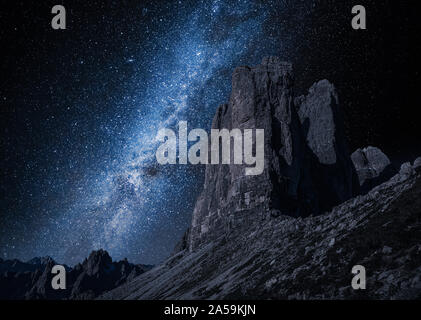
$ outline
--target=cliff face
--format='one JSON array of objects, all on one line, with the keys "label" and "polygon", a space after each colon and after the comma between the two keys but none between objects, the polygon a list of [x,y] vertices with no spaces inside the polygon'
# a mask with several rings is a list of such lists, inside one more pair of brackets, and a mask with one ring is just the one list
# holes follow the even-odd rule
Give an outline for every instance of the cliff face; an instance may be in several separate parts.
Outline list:
[{"label": "cliff face", "polygon": [[315,196],[318,202],[318,213],[323,213],[329,210],[336,205],[342,203],[355,195],[359,194],[359,187],[358,178],[348,150],[344,128],[342,113],[340,108],[339,99],[334,86],[325,79],[314,84],[309,90],[307,96],[296,99],[296,104],[305,138],[305,156],[307,157],[310,168],[305,174],[309,174],[313,187],[312,192]]},{"label": "cliff face", "polygon": [[212,124],[212,129],[264,129],[264,139],[265,165],[262,175],[248,176],[244,174],[245,165],[208,165],[206,169],[204,188],[196,204],[187,243],[191,251],[202,244],[230,233],[240,233],[251,223],[274,216],[284,215],[300,217],[322,213],[343,202],[358,193],[358,181],[347,148],[338,98],[333,85],[326,80],[318,82],[309,91],[308,95],[294,99],[292,65],[281,61],[276,57],[264,58],[261,65],[253,67],[240,67],[235,70],[232,77],[232,93],[228,104],[221,105],[217,111]]}]

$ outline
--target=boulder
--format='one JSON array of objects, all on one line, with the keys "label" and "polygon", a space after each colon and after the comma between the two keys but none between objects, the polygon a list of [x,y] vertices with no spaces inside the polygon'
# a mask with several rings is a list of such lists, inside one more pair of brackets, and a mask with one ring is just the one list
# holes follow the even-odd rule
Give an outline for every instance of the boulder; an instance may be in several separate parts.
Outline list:
[{"label": "boulder", "polygon": [[397,173],[387,156],[378,148],[370,146],[365,148],[356,150],[351,156],[351,158],[358,176],[361,193],[365,194],[376,186],[388,180]]}]

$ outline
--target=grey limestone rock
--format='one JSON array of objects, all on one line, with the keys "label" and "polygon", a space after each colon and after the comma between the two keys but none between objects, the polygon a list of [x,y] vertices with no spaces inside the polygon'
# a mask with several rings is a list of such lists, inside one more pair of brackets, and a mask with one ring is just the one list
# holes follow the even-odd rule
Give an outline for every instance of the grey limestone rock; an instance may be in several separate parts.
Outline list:
[{"label": "grey limestone rock", "polygon": [[309,173],[316,193],[319,204],[319,211],[323,212],[329,210],[334,206],[347,200],[354,195],[358,194],[359,186],[356,173],[350,158],[344,128],[342,112],[340,108],[338,96],[334,86],[327,80],[321,80],[313,85],[309,90],[307,95],[297,100],[298,112],[306,141],[306,155],[309,159],[310,167]]},{"label": "grey limestone rock", "polygon": [[[301,215],[306,201],[299,201],[300,197],[305,199],[300,188],[304,158],[304,147],[298,115],[294,106],[292,64],[280,61],[276,56],[264,59],[261,65],[253,67],[240,67],[235,69],[232,78],[232,92],[229,102],[220,106],[217,111],[212,124],[212,129],[264,129],[265,168],[261,175],[247,176],[244,172],[245,165],[208,165],[206,169],[204,188],[195,206],[189,238],[189,249],[192,250],[201,244],[233,232],[238,232],[252,220],[266,218],[258,214],[274,209],[288,215]],[[307,201],[312,202],[310,191]],[[309,208],[315,207],[308,204]]]},{"label": "grey limestone rock", "polygon": [[421,170],[421,157],[419,157],[414,161],[413,166],[414,170],[417,170],[415,171],[420,172]]},{"label": "grey limestone rock", "polygon": [[390,179],[393,175],[397,173],[387,156],[379,149],[375,147],[370,146],[365,148],[356,150],[351,156],[351,158],[357,172],[362,193],[366,193],[374,187]]},{"label": "grey limestone rock", "polygon": [[354,189],[359,187],[347,147],[337,95],[333,86],[326,80],[321,81],[312,86],[307,96],[294,98],[292,65],[275,57],[268,57],[255,67],[240,67],[235,69],[232,78],[232,90],[229,102],[220,106],[217,111],[212,124],[212,129],[264,129],[265,166],[262,175],[248,176],[244,174],[244,165],[224,164],[207,166],[203,191],[197,200],[188,237],[188,248],[193,250],[202,244],[234,232],[241,233],[243,228],[255,220],[284,215],[299,217],[319,214],[329,210],[335,205],[345,201],[358,192]]}]

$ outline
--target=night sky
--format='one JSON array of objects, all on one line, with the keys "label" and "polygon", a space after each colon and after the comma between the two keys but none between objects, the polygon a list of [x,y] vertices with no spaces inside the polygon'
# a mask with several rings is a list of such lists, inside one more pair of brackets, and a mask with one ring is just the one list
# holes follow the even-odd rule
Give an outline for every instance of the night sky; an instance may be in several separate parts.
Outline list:
[{"label": "night sky", "polygon": [[[156,134],[161,127],[174,127],[179,120],[187,120],[189,128],[209,128],[217,106],[229,99],[232,70],[238,65],[257,65],[265,55],[276,55],[293,62],[296,70],[296,95],[304,93],[313,82],[326,78],[337,86],[344,111],[350,149],[371,145],[379,146],[397,162],[420,155],[419,118],[413,116],[413,109],[420,104],[413,78],[420,74],[410,66],[411,19],[416,17],[408,4],[400,4],[395,1],[306,1],[213,1],[11,1],[7,8],[3,5],[0,15],[1,25],[1,182],[0,257],[24,259],[47,255],[71,265],[81,261],[94,249],[104,248],[115,259],[128,258],[131,262],[155,264],[167,257],[189,225],[194,204],[203,183],[203,166],[160,166],[155,162]],[[351,7],[356,4],[365,4],[368,14],[368,30],[356,31],[351,28]],[[67,11],[67,30],[54,30],[50,27],[52,6],[63,4]]]}]

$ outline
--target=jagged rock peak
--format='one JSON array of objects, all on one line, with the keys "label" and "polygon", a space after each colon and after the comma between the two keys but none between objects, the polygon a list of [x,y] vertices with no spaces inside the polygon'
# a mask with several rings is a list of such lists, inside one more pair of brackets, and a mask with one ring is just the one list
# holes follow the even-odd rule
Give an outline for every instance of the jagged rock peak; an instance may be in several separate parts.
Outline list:
[{"label": "jagged rock peak", "polygon": [[335,142],[337,131],[337,127],[342,125],[340,119],[335,119],[335,116],[341,116],[336,114],[340,110],[337,110],[339,102],[335,87],[327,80],[321,80],[313,85],[309,90],[307,96],[303,97],[302,101],[298,107],[298,111],[305,133],[308,145],[311,150],[315,155],[321,164],[333,164],[337,162],[337,154]]},{"label": "jagged rock peak", "polygon": [[88,274],[95,274],[102,271],[106,270],[112,264],[112,260],[107,251],[101,249],[96,251],[92,251],[88,258],[83,262],[83,266],[86,270]]},{"label": "jagged rock peak", "polygon": [[52,257],[48,256],[43,256],[45,257],[36,257],[29,260],[25,263],[31,264],[40,265],[45,265],[51,262],[55,263],[54,259]]},{"label": "jagged rock peak", "polygon": [[356,174],[349,153],[344,127],[343,117],[337,92],[334,85],[327,80],[321,80],[312,85],[308,91],[308,94],[295,100],[305,139],[306,149],[306,156],[309,160],[310,170],[305,174],[309,174],[317,196],[318,206],[321,212],[330,210],[333,206],[343,202],[360,192]]},{"label": "jagged rock peak", "polygon": [[252,67],[237,67],[233,73],[232,80],[232,90],[229,102],[220,106],[217,111],[212,124],[212,129],[264,129],[264,146],[265,160],[263,173],[255,176],[245,176],[244,171],[245,165],[209,165],[206,169],[204,189],[195,206],[189,240],[189,246],[193,247],[210,239],[221,236],[232,231],[238,231],[249,222],[263,218],[259,215],[268,213],[272,207],[289,214],[296,214],[299,209],[296,201],[299,191],[299,182],[303,144],[301,138],[299,118],[293,105],[293,87],[292,65],[275,57],[264,58],[262,64]]},{"label": "jagged rock peak", "polygon": [[255,67],[253,68],[257,69],[261,69],[274,70],[283,70],[284,72],[292,74],[293,72],[293,67],[292,63],[285,61],[282,60],[278,57],[274,56],[270,56],[262,59],[262,64]]},{"label": "jagged rock peak", "polygon": [[362,149],[360,148],[352,153],[351,157],[357,173],[361,189],[361,193],[365,194],[374,187],[388,180],[397,172],[389,159],[379,148],[369,146]]},{"label": "jagged rock peak", "polygon": [[252,67],[237,67],[233,73],[232,80],[232,92],[228,103],[220,106],[217,111],[212,124],[212,129],[264,129],[264,169],[262,174],[255,176],[245,176],[244,165],[208,165],[206,169],[204,188],[196,203],[187,242],[190,250],[228,233],[239,232],[251,224],[266,219],[271,216],[287,215],[294,216],[304,216],[321,213],[350,198],[354,193],[354,187],[358,187],[358,181],[348,152],[337,95],[333,85],[326,80],[316,83],[305,97],[294,99],[293,84],[293,68],[291,63],[285,62],[277,57],[263,58],[262,64]]},{"label": "jagged rock peak", "polygon": [[269,56],[263,58],[261,64],[259,64],[255,66],[240,66],[236,68],[235,69],[233,73],[234,75],[237,71],[241,71],[243,69],[250,70],[271,71],[284,71],[284,72],[292,74],[293,72],[293,67],[292,63],[283,60],[276,56]]},{"label": "jagged rock peak", "polygon": [[51,280],[53,276],[51,272],[52,268],[56,263],[51,259],[41,259],[37,258],[31,259],[35,262],[46,261],[46,264],[37,264],[23,263],[18,260],[1,261],[0,266],[0,299],[91,299],[103,292],[114,288],[148,270],[153,266],[145,265],[135,265],[128,262],[127,259],[117,262],[113,262],[107,251],[99,250],[91,253],[87,259],[82,263],[77,264],[74,268],[65,267],[67,271],[67,290],[53,290],[51,287]]},{"label": "jagged rock peak", "polygon": [[413,165],[414,170],[419,171],[421,168],[421,157],[419,157],[415,159]]},{"label": "jagged rock peak", "polygon": [[387,166],[391,164],[389,159],[378,147],[369,146],[362,149],[360,148],[355,151],[352,155],[352,158],[356,160],[355,163],[356,165],[370,169],[373,174],[379,175]]}]

